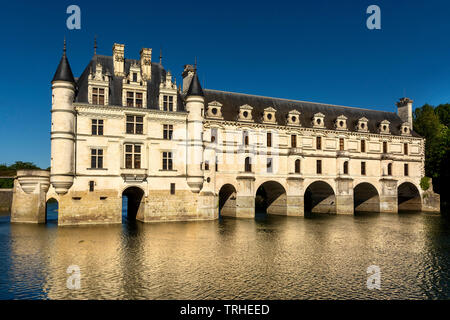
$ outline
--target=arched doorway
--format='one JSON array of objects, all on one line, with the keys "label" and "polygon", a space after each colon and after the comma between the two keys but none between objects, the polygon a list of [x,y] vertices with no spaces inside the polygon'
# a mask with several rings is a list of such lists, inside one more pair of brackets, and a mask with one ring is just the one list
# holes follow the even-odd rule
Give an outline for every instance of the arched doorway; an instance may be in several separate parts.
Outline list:
[{"label": "arched doorway", "polygon": [[220,189],[219,194],[219,217],[224,216],[230,216],[235,217],[236,215],[236,190],[234,186],[230,184],[226,184]]},{"label": "arched doorway", "polygon": [[336,214],[336,201],[334,192],[332,188],[328,183],[321,181],[316,181],[309,185],[305,192],[304,199],[304,209],[305,217],[313,213],[319,213]]},{"label": "arched doorway", "polygon": [[377,189],[373,185],[369,183],[364,182],[359,184],[355,187],[353,191],[354,197],[354,212],[380,212],[380,200],[379,195]]},{"label": "arched doorway", "polygon": [[58,221],[58,217],[59,205],[58,201],[54,198],[51,198],[47,200],[46,205],[46,214],[45,219],[46,217],[46,223],[57,223]]},{"label": "arched doorway", "polygon": [[279,183],[274,181],[267,181],[260,186],[257,190],[255,197],[255,214],[258,215],[270,214],[277,215],[287,215],[287,197],[285,188]]},{"label": "arched doorway", "polygon": [[138,219],[143,219],[143,215],[144,207],[143,201],[144,192],[141,188],[137,187],[129,187],[123,191],[122,196],[122,218],[131,221]]},{"label": "arched doorway", "polygon": [[409,182],[403,182],[398,188],[398,211],[414,211],[418,212],[422,210],[422,203],[420,193],[417,187],[413,184]]}]

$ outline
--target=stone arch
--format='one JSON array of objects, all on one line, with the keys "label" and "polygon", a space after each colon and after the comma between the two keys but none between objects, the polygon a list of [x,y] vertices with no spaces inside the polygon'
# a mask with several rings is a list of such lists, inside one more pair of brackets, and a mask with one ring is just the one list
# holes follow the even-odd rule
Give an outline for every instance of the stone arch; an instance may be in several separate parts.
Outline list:
[{"label": "stone arch", "polygon": [[331,185],[326,182],[322,181],[314,181],[306,188],[304,196],[304,211],[306,216],[312,213],[321,213],[336,214],[336,200],[335,193]]},{"label": "stone arch", "polygon": [[416,185],[410,182],[404,182],[399,185],[397,189],[398,195],[398,211],[422,211],[422,201],[421,197],[420,192]]},{"label": "stone arch", "polygon": [[51,197],[47,199],[45,206],[45,222],[56,222],[58,221],[59,213],[59,201],[55,198],[57,197]]},{"label": "stone arch", "polygon": [[126,207],[126,219],[131,221],[136,220],[143,220],[144,216],[144,198],[145,194],[144,190],[139,187],[135,186],[129,186],[123,190],[122,195],[122,201],[123,207]]},{"label": "stone arch", "polygon": [[219,201],[219,216],[230,216],[235,217],[236,215],[236,196],[237,192],[235,187],[231,184],[228,183],[223,185],[220,189],[218,193]]},{"label": "stone arch", "polygon": [[261,213],[277,215],[287,215],[287,195],[286,191],[284,187],[280,182],[270,180],[260,184],[260,186],[256,189],[255,200],[255,213]]},{"label": "stone arch", "polygon": [[366,182],[361,182],[353,188],[354,208],[354,212],[380,212],[380,200],[379,193],[376,187],[370,183]]}]

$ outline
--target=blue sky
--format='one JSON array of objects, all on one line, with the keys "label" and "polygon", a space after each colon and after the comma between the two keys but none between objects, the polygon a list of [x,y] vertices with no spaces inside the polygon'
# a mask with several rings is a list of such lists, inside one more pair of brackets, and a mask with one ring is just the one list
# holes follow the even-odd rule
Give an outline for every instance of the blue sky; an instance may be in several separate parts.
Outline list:
[{"label": "blue sky", "polygon": [[[98,35],[98,54],[111,55],[113,42],[124,43],[126,58],[138,58],[140,47],[153,47],[153,60],[158,59],[160,46],[163,51],[163,65],[175,75],[180,84],[182,65],[193,62],[197,56],[200,78],[207,88],[335,104],[396,111],[395,102],[404,95],[413,99],[415,108],[426,103],[435,104],[450,102],[450,1],[420,1],[308,0],[267,2],[263,1],[174,1],[50,1],[28,2],[18,0],[2,2],[0,13],[0,33],[2,44],[0,55],[1,72],[0,83],[0,163],[11,163],[17,160],[31,161],[44,168],[50,164],[50,134],[51,80],[61,56],[63,37],[67,36],[69,60],[75,76],[79,76],[92,56],[94,35]],[[66,7],[76,3],[81,9],[81,30],[67,30],[66,25]],[[377,4],[381,9],[381,30],[366,29],[367,6]]]}]

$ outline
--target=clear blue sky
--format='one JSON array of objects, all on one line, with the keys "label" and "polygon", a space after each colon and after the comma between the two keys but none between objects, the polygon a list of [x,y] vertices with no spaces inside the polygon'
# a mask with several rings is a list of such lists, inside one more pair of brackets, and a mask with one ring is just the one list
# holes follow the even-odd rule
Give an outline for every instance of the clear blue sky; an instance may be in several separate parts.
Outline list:
[{"label": "clear blue sky", "polygon": [[[67,36],[69,60],[75,76],[79,76],[92,56],[94,34],[98,35],[98,54],[110,55],[113,42],[124,43],[126,58],[138,58],[140,47],[151,47],[154,51],[154,60],[158,58],[159,48],[163,47],[163,65],[174,73],[179,84],[183,65],[198,59],[200,79],[208,88],[327,103],[395,111],[395,102],[404,95],[413,98],[415,107],[426,103],[435,104],[450,102],[450,1],[368,0],[253,1],[173,1],[51,1],[15,1],[1,2],[0,17],[1,48],[0,53],[1,74],[0,81],[0,163],[11,163],[17,160],[34,162],[41,167],[48,167],[50,162],[50,134],[51,80],[61,56],[63,36]],[[81,7],[81,30],[67,30],[66,25],[66,7],[75,3]],[[367,30],[366,25],[366,9],[371,3],[381,7],[381,30]]]}]

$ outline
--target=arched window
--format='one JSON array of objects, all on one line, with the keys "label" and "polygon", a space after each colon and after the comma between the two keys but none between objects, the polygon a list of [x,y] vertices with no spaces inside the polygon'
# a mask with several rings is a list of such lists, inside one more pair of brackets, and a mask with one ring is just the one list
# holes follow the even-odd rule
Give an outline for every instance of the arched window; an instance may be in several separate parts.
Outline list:
[{"label": "arched window", "polygon": [[295,173],[300,174],[300,160],[298,159],[296,160],[295,161]]},{"label": "arched window", "polygon": [[392,176],[392,163],[389,163],[387,168],[388,172],[387,174],[390,176]]},{"label": "arched window", "polygon": [[345,161],[343,165],[343,172],[344,174],[348,174],[348,161]]},{"label": "arched window", "polygon": [[245,172],[250,172],[252,171],[251,166],[251,159],[250,157],[246,157],[245,160]]}]

